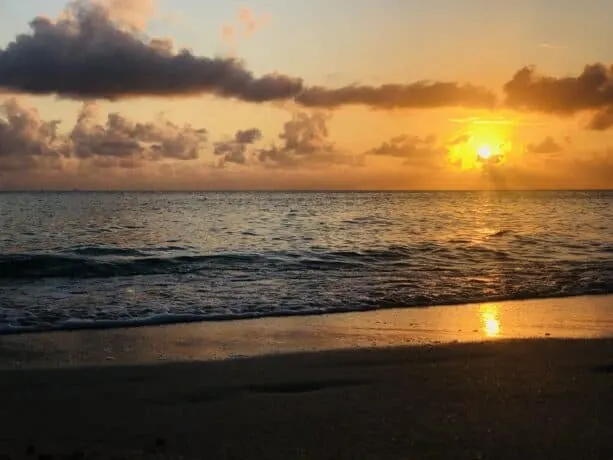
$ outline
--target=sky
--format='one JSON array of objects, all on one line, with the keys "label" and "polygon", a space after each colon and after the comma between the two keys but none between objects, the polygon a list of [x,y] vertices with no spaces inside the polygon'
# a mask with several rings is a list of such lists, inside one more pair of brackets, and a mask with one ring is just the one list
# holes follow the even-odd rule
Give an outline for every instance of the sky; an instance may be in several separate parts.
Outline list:
[{"label": "sky", "polygon": [[608,49],[613,37],[609,19],[613,14],[613,1],[519,0],[432,0],[424,3],[401,0],[262,0],[244,1],[222,0],[0,0],[0,189],[204,190],[211,189],[608,189],[613,188],[613,72]]}]

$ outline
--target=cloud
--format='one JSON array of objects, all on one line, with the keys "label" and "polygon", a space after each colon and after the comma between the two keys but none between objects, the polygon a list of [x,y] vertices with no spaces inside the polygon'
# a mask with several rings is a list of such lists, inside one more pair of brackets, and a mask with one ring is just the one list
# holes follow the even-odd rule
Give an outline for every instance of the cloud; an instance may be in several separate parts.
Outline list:
[{"label": "cloud", "polygon": [[34,169],[43,166],[52,167],[59,162],[60,158],[68,155],[69,151],[67,144],[58,136],[59,121],[55,120],[48,121],[42,120],[38,110],[23,106],[15,97],[0,103],[0,172],[9,170]]},{"label": "cloud", "polygon": [[601,131],[609,129],[613,126],[613,105],[595,114],[587,126],[590,129],[597,131]]},{"label": "cloud", "polygon": [[303,112],[293,114],[292,119],[284,123],[283,130],[278,136],[283,142],[279,145],[274,145],[267,149],[261,149],[259,152],[259,161],[281,164],[292,164],[307,156],[323,152],[331,153],[335,150],[334,144],[328,141],[329,134],[327,126],[329,115],[319,112],[310,115]]},{"label": "cloud", "polygon": [[221,31],[222,39],[226,42],[233,44],[236,39],[240,37],[248,38],[270,22],[271,16],[266,13],[259,15],[259,16],[246,6],[243,6],[239,8],[237,20],[232,23],[224,24]]},{"label": "cloud", "polygon": [[559,44],[544,42],[538,44],[538,47],[550,50],[563,50],[568,49],[568,46],[563,45]]},{"label": "cloud", "polygon": [[196,160],[203,149],[207,140],[207,130],[195,128],[188,124],[178,125],[161,118],[147,123],[135,122],[117,113],[110,113],[102,123],[99,122],[97,103],[91,102],[84,103],[73,126],[67,134],[60,132],[60,122],[56,120],[43,120],[36,109],[27,108],[14,97],[0,103],[0,172],[14,170],[57,169],[74,160],[90,167],[108,167],[135,168],[149,162],[158,162],[162,160]]},{"label": "cloud", "polygon": [[431,108],[453,106],[488,108],[494,106],[496,102],[495,96],[488,90],[470,85],[462,85],[451,82],[418,82],[410,84],[387,84],[379,86],[355,85],[333,89],[329,89],[321,86],[306,88],[295,98],[298,103],[308,107],[333,108],[345,105],[363,105],[381,109],[418,108]]},{"label": "cloud", "polygon": [[[144,31],[149,21],[154,15],[156,10],[155,5],[155,0],[97,0],[92,3],[99,5],[107,11],[110,19],[116,23],[136,31]],[[67,13],[69,14],[75,11],[68,8]]]},{"label": "cloud", "polygon": [[250,9],[244,6],[239,9],[239,21],[246,35],[249,36],[256,32],[268,23],[271,19],[270,15],[266,13],[258,16]]},{"label": "cloud", "polygon": [[[0,87],[8,91],[35,94],[54,94],[65,98],[114,100],[138,97],[164,97],[208,94],[250,102],[293,101],[306,107],[331,108],[353,104],[382,109],[439,107],[448,106],[491,107],[495,102],[495,96],[487,89],[450,82],[420,82],[409,84],[388,84],[380,86],[352,85],[338,88],[306,87],[302,79],[277,73],[256,76],[238,59],[201,57],[186,49],[176,51],[171,39],[149,38],[142,32],[151,2],[132,0],[126,4],[123,0],[75,0],[57,20],[37,16],[30,24],[30,32],[18,36],[0,52]],[[249,10],[243,10],[239,17],[243,28],[248,34],[254,32],[263,23]]]},{"label": "cloud", "polygon": [[224,24],[221,29],[221,36],[223,41],[232,45],[234,41],[236,36],[236,31],[234,26],[229,24]]},{"label": "cloud", "polygon": [[553,137],[549,136],[539,143],[533,144],[528,144],[527,149],[527,153],[544,154],[548,154],[557,153],[561,152],[564,148],[562,144],[558,143]]},{"label": "cloud", "polygon": [[258,155],[259,162],[265,165],[280,167],[290,167],[341,164],[356,164],[357,160],[354,156],[343,153],[329,139],[329,131],[327,125],[331,115],[321,112],[317,112],[310,114],[303,112],[294,113],[291,119],[284,124],[283,130],[278,137],[283,142],[259,150]]},{"label": "cloud", "polygon": [[219,166],[223,167],[227,163],[241,164],[242,166],[248,162],[247,153],[248,146],[253,145],[262,138],[262,134],[260,130],[256,128],[252,128],[250,129],[237,131],[231,140],[216,142],[214,146],[214,154],[220,157],[220,161]]},{"label": "cloud", "polygon": [[437,145],[437,137],[432,135],[424,137],[402,135],[394,137],[378,146],[365,152],[365,155],[390,157],[404,159],[406,163],[414,166],[431,164],[446,154],[444,149]]},{"label": "cloud", "polygon": [[506,105],[512,108],[537,111],[550,114],[563,115],[571,115],[581,111],[592,111],[596,113],[588,127],[592,129],[601,130],[607,129],[613,126],[613,69],[597,62],[597,64],[587,65],[581,74],[575,77],[554,77],[538,75],[533,67],[526,67],[517,72],[511,80],[505,84],[504,89],[506,96]]},{"label": "cloud", "polygon": [[117,113],[110,113],[103,124],[97,123],[97,104],[90,102],[84,104],[80,112],[76,123],[70,135],[73,155],[82,159],[94,158],[96,164],[101,165],[117,164],[121,166],[143,161],[156,161],[165,159],[184,160],[196,160],[207,139],[207,130],[194,128],[189,124],[181,126],[160,118],[154,122],[144,123],[134,122]]},{"label": "cloud", "polygon": [[30,23],[31,33],[20,35],[0,53],[0,86],[12,91],[39,94],[56,94],[64,97],[82,99],[117,99],[141,96],[183,96],[206,93],[253,102],[259,102],[290,99],[302,90],[302,80],[278,74],[272,74],[256,77],[235,59],[198,57],[186,49],[174,53],[172,41],[165,39],[147,39],[143,35],[124,27],[108,3],[90,2],[79,0],[70,4],[65,13],[56,22],[39,16]]},{"label": "cloud", "polygon": [[235,142],[245,144],[251,144],[258,140],[262,138],[262,134],[260,130],[256,128],[252,128],[245,130],[239,130],[235,135]]}]

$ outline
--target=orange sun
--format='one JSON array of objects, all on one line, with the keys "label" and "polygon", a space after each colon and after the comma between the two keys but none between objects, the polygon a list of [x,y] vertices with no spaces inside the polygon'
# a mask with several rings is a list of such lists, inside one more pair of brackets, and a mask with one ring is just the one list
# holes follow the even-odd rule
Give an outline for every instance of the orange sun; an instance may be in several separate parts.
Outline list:
[{"label": "orange sun", "polygon": [[451,163],[459,167],[463,170],[480,169],[488,164],[495,163],[504,163],[508,154],[511,150],[511,142],[509,138],[509,129],[507,125],[484,123],[473,123],[468,130],[458,136],[448,144],[449,159]]}]

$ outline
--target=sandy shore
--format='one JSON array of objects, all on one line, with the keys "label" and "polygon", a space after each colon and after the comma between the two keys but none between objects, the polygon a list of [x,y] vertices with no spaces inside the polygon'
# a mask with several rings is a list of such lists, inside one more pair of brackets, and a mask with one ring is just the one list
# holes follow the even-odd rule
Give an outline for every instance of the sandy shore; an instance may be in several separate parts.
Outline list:
[{"label": "sandy shore", "polygon": [[[167,327],[1,337],[0,348],[5,370],[0,371],[0,452],[16,458],[38,458],[65,458],[61,453],[109,458],[118,453],[127,458],[294,459],[450,459],[613,458],[613,339],[599,338],[612,335],[613,304],[610,297],[503,304],[471,307],[441,307],[418,311],[409,310],[217,324],[197,324]],[[207,360],[236,354],[253,356],[247,359]],[[264,356],[271,350],[298,353]],[[550,338],[558,336],[585,337],[581,339]],[[115,335],[124,339],[104,342]]]}]

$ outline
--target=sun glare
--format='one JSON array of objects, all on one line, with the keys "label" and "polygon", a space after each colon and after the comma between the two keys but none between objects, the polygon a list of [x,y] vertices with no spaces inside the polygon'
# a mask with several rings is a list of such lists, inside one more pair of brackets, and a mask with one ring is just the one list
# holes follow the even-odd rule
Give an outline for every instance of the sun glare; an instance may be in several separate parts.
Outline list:
[{"label": "sun glare", "polygon": [[449,158],[450,162],[464,170],[481,169],[487,165],[504,163],[508,154],[511,150],[511,143],[509,137],[509,125],[482,123],[475,123],[470,126],[468,130],[456,136],[449,144]]},{"label": "sun glare", "polygon": [[478,156],[483,159],[489,159],[493,154],[493,148],[488,145],[483,145],[478,148],[477,153]]}]

